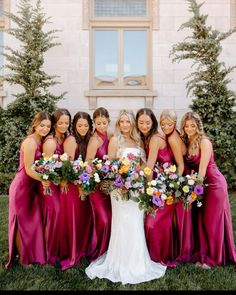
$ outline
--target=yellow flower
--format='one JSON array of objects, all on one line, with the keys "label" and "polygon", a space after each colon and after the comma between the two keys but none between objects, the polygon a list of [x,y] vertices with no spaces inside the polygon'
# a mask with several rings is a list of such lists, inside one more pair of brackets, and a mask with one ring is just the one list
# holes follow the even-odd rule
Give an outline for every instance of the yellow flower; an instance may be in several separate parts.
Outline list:
[{"label": "yellow flower", "polygon": [[146,191],[148,195],[152,195],[153,193],[153,188],[149,187],[146,189]]},{"label": "yellow flower", "polygon": [[169,167],[169,171],[173,173],[176,172],[176,166],[174,165],[170,165]]},{"label": "yellow flower", "polygon": [[191,194],[191,198],[194,200],[196,200],[197,196],[195,192],[192,192]]},{"label": "yellow flower", "polygon": [[167,196],[166,200],[166,204],[169,205],[173,204],[174,200],[173,196]]},{"label": "yellow flower", "polygon": [[150,176],[152,171],[149,167],[145,167],[143,171],[144,171],[145,174],[149,176],[149,174]]},{"label": "yellow flower", "polygon": [[130,168],[129,165],[125,165],[122,167],[124,172],[122,173],[127,173],[128,172]]},{"label": "yellow flower", "polygon": [[124,159],[123,161],[122,159],[122,164],[125,166],[129,165],[130,161],[128,159]]},{"label": "yellow flower", "polygon": [[96,168],[99,170],[101,170],[102,166],[102,165],[103,164],[100,163],[96,164]]},{"label": "yellow flower", "polygon": [[190,192],[189,191],[189,186],[185,185],[183,188],[183,191],[186,193]]}]

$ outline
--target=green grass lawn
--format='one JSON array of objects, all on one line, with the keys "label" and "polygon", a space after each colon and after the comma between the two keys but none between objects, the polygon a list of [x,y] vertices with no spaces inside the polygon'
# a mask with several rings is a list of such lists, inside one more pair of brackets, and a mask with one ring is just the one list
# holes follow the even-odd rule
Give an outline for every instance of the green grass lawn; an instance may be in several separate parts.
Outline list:
[{"label": "green grass lawn", "polygon": [[[33,266],[26,269],[22,267],[17,263],[10,270],[5,270],[4,266],[7,261],[8,257],[7,226],[8,206],[8,201],[7,197],[0,197],[0,290],[94,290],[116,290],[120,291],[125,290],[210,290],[236,290],[236,266],[231,264],[224,267],[216,267],[209,270],[205,270],[197,268],[192,264],[186,264],[180,265],[174,269],[167,269],[165,276],[160,279],[135,285],[123,285],[120,283],[113,283],[105,279],[99,279],[91,280],[86,277],[84,270],[89,263],[84,259],[79,266],[62,272],[59,268],[53,268],[46,266]],[[236,192],[230,194],[231,205],[235,242],[236,240]]]}]

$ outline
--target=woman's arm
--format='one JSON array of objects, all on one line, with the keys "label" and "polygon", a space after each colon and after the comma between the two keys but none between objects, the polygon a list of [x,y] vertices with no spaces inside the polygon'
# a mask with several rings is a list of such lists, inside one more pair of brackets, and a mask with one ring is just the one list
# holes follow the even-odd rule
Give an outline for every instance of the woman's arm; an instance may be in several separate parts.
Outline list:
[{"label": "woman's arm", "polygon": [[56,140],[53,138],[48,138],[48,140],[47,138],[43,144],[43,152],[45,155],[45,157],[49,157],[53,156],[53,155],[56,150]]},{"label": "woman's arm", "polygon": [[175,161],[177,165],[177,170],[178,176],[182,176],[184,169],[184,162],[182,148],[181,141],[180,141],[181,139],[177,133],[175,132],[168,138],[168,142],[175,159]]},{"label": "woman's arm", "polygon": [[198,175],[199,179],[203,179],[204,178],[206,174],[206,170],[213,150],[212,145],[212,144],[209,139],[205,138],[204,137],[201,141],[200,148],[201,152],[201,156],[200,161]]},{"label": "woman's arm", "polygon": [[118,145],[118,141],[117,137],[113,136],[110,140],[109,142],[108,149],[108,158],[111,160],[115,159],[117,155]]},{"label": "woman's arm", "polygon": [[74,136],[68,136],[64,142],[63,146],[64,152],[65,153],[67,154],[70,160],[74,160],[75,156],[76,146],[77,145]]},{"label": "woman's arm", "polygon": [[99,147],[99,143],[98,139],[94,136],[92,136],[89,141],[87,147],[86,155],[85,160],[86,161],[90,163],[91,163],[92,160],[95,159],[96,154]]},{"label": "woman's arm", "polygon": [[[153,170],[155,163],[156,164],[158,153],[159,150],[161,145],[161,141],[160,137],[154,135],[154,136],[151,137],[149,144],[149,151],[148,158],[146,164],[146,166]],[[152,180],[153,176],[153,171],[152,172],[148,177],[147,176],[148,180]]]},{"label": "woman's arm", "polygon": [[35,152],[37,148],[37,145],[34,139],[30,138],[26,138],[24,142],[22,147],[24,154],[24,164],[27,175],[36,180],[41,181],[41,180],[38,173],[36,172],[31,168],[35,161]]}]

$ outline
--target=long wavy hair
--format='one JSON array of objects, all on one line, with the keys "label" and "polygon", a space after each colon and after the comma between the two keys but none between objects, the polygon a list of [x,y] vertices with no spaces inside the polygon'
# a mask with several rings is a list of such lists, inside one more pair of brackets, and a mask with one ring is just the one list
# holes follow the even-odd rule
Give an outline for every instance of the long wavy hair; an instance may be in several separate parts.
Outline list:
[{"label": "long wavy hair", "polygon": [[184,129],[185,125],[187,120],[192,120],[196,123],[197,127],[197,131],[196,135],[194,139],[193,146],[194,149],[199,149],[202,138],[206,136],[204,132],[203,125],[202,121],[199,115],[195,112],[187,112],[182,118],[181,120],[180,135],[187,147],[189,146],[189,140],[187,135]]},{"label": "long wavy hair", "polygon": [[[141,137],[141,138],[145,144],[146,145],[148,145],[153,134],[157,133],[158,127],[158,123],[155,115],[151,109],[147,108],[142,108],[137,112],[136,117],[136,125]],[[150,130],[147,136],[145,137],[143,133],[139,130],[138,125],[138,120],[141,115],[145,115],[149,116],[152,122],[152,125]]]},{"label": "long wavy hair", "polygon": [[[74,136],[78,145],[79,154],[83,155],[82,156],[82,159],[85,160],[87,146],[88,144],[88,142],[92,134],[93,130],[93,123],[91,118],[89,114],[86,112],[78,111],[74,116],[72,124],[72,133]],[[76,125],[79,119],[83,119],[87,120],[89,127],[89,129],[87,133],[84,137],[79,134],[76,128]]]},{"label": "long wavy hair", "polygon": [[59,120],[62,115],[67,115],[69,118],[69,125],[67,133],[66,131],[65,137],[70,134],[71,134],[71,115],[69,111],[67,109],[63,108],[59,108],[55,110],[52,114],[52,127],[53,125],[52,133],[54,137],[55,135],[55,128],[56,124]]},{"label": "long wavy hair", "polygon": [[119,146],[123,144],[124,142],[124,136],[120,130],[120,119],[122,115],[126,115],[129,119],[131,127],[130,130],[129,135],[132,140],[134,140],[134,141],[139,148],[142,149],[142,142],[141,137],[137,129],[136,124],[135,117],[132,111],[123,109],[124,110],[120,110],[117,120],[115,124],[115,134],[117,137]]},{"label": "long wavy hair", "polygon": [[[36,113],[31,123],[30,127],[28,131],[28,135],[30,135],[34,133],[35,132],[35,128],[44,120],[48,120],[52,122],[52,116],[47,112],[41,111],[43,112],[40,112]],[[49,134],[51,131],[50,129]],[[51,128],[52,130],[52,125]]]}]

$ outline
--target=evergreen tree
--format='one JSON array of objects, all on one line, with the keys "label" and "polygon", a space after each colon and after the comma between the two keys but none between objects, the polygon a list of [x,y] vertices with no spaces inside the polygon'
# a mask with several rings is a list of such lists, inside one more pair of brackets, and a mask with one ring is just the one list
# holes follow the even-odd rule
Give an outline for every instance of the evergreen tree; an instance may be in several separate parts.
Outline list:
[{"label": "evergreen tree", "polygon": [[53,47],[60,45],[56,40],[55,34],[59,30],[51,30],[45,31],[44,27],[48,23],[50,18],[43,13],[41,5],[41,0],[37,0],[35,6],[32,5],[30,0],[20,0],[17,6],[18,10],[17,15],[10,12],[2,12],[6,17],[10,19],[14,26],[3,31],[17,39],[19,42],[19,48],[15,48],[5,45],[3,54],[6,61],[4,67],[9,73],[2,78],[11,85],[20,85],[23,89],[21,93],[14,94],[15,100],[7,106],[6,110],[1,108],[0,113],[0,120],[1,124],[0,135],[0,173],[4,173],[15,172],[19,163],[19,148],[22,140],[26,134],[32,119],[37,111],[47,111],[52,112],[56,107],[56,102],[64,97],[65,93],[56,96],[49,92],[49,88],[59,83],[56,79],[59,76],[53,75],[49,75],[43,70],[45,53]]},{"label": "evergreen tree", "polygon": [[222,47],[221,42],[231,35],[236,31],[236,27],[224,33],[219,32],[206,24],[208,15],[204,15],[200,13],[200,8],[204,3],[199,4],[194,0],[186,0],[189,6],[189,10],[193,15],[188,21],[182,24],[179,30],[188,29],[192,30],[192,35],[187,37],[184,41],[173,45],[170,54],[173,62],[179,62],[182,60],[189,59],[193,60],[193,66],[194,71],[184,78],[188,80],[186,84],[187,94],[192,93],[193,99],[190,108],[199,114],[203,120],[205,132],[212,139],[215,152],[215,156],[217,163],[226,177],[230,187],[236,187],[236,152],[234,151],[236,144],[236,114],[234,110],[235,104],[235,93],[228,88],[228,84],[232,81],[227,76],[234,70],[235,66],[227,67],[224,62],[220,61],[220,55],[222,51]]}]

